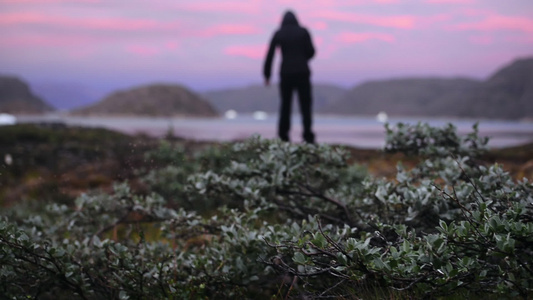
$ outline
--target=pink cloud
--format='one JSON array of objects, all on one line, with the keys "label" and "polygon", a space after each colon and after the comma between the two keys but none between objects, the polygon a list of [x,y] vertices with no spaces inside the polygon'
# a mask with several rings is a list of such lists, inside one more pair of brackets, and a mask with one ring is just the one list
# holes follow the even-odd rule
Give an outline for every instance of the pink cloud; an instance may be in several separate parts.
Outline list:
[{"label": "pink cloud", "polygon": [[92,30],[134,31],[139,31],[143,30],[148,31],[172,31],[177,34],[180,33],[185,36],[189,36],[210,37],[224,35],[239,35],[256,34],[262,32],[259,28],[250,24],[220,24],[209,27],[205,29],[198,29],[186,31],[183,23],[179,21],[164,22],[148,19],[103,18],[90,18],[80,19],[62,16],[53,16],[40,13],[30,12],[24,13],[0,14],[0,25],[12,26],[28,24],[33,25],[56,26],[64,28],[78,28]]},{"label": "pink cloud", "polygon": [[479,21],[462,23],[450,26],[451,29],[460,30],[472,30],[483,31],[506,30],[513,30],[529,32],[533,32],[533,19],[525,17],[516,17],[504,16],[495,14],[491,14],[486,16],[483,20]]},{"label": "pink cloud", "polygon": [[312,13],[312,17],[336,21],[356,23],[360,23],[378,26],[382,27],[386,27],[402,29],[410,29],[414,28],[416,21],[416,17],[408,15],[386,16],[366,15],[346,12],[332,11],[319,11]]},{"label": "pink cloud", "polygon": [[262,59],[266,54],[267,48],[266,50],[266,45],[242,46],[244,45],[235,45],[233,46],[225,47],[224,52],[226,55],[235,56],[241,56],[253,59]]},{"label": "pink cloud", "polygon": [[532,44],[533,42],[533,35],[525,36],[521,35],[523,36],[508,36],[504,38],[505,41],[514,43],[523,44]]},{"label": "pink cloud", "polygon": [[440,14],[428,16],[421,16],[417,18],[417,27],[420,28],[427,28],[432,25],[436,23],[439,23],[449,21],[453,19],[453,15],[444,13],[445,14]]},{"label": "pink cloud", "polygon": [[165,44],[165,48],[168,50],[175,50],[179,48],[179,43],[175,41],[170,41]]},{"label": "pink cloud", "polygon": [[84,36],[47,36],[31,34],[20,36],[11,36],[0,39],[0,48],[7,49],[12,48],[17,49],[32,49],[39,48],[37,49],[53,48],[55,52],[70,58],[77,59],[89,57],[97,52],[99,48],[98,45],[101,44],[101,39],[92,38]]},{"label": "pink cloud", "polygon": [[208,37],[216,36],[221,35],[239,35],[256,34],[262,32],[257,27],[247,24],[220,24],[208,28],[197,33],[199,36]]},{"label": "pink cloud", "polygon": [[4,14],[0,14],[0,25],[16,25],[23,24],[40,23],[44,23],[53,21],[53,19],[43,14],[30,12],[24,13],[18,13]]},{"label": "pink cloud", "polygon": [[477,2],[476,0],[426,0],[423,2],[427,3],[438,4],[473,4]]},{"label": "pink cloud", "polygon": [[68,56],[73,59],[84,59],[88,57],[89,57],[97,52],[97,47],[89,45],[85,47],[77,47],[68,50]]},{"label": "pink cloud", "polygon": [[374,0],[374,2],[378,3],[387,4],[400,3],[400,0]]},{"label": "pink cloud", "polygon": [[48,25],[73,28],[73,27],[89,29],[108,30],[131,31],[157,29],[170,29],[179,27],[179,22],[174,22],[164,23],[148,19],[136,19],[114,18],[89,18],[83,19],[60,16],[55,16],[32,12],[22,13],[0,14],[0,25],[20,25],[25,24]]},{"label": "pink cloud", "polygon": [[314,43],[319,47],[323,45],[324,43],[324,38],[322,36],[318,36],[314,38]]},{"label": "pink cloud", "polygon": [[101,3],[101,0],[4,0],[1,2],[12,4],[12,3],[17,4],[48,4],[69,3]]},{"label": "pink cloud", "polygon": [[461,14],[466,16],[473,17],[475,16],[480,17],[489,15],[494,14],[494,11],[492,10],[487,9],[479,7],[473,8],[469,7],[471,8],[465,8],[460,10],[460,12]]},{"label": "pink cloud", "polygon": [[373,32],[359,33],[346,32],[338,34],[335,38],[336,41],[349,44],[354,43],[360,43],[365,42],[371,40],[378,40],[390,43],[392,43],[396,40],[394,36],[390,34],[380,33],[371,33]]},{"label": "pink cloud", "polygon": [[326,22],[320,21],[318,21],[313,23],[309,26],[314,30],[324,30],[328,28],[328,24]]},{"label": "pink cloud", "polygon": [[488,35],[478,35],[474,36],[470,36],[469,40],[472,44],[483,45],[488,45],[493,44],[494,40],[494,39],[492,36]]},{"label": "pink cloud", "polygon": [[318,37],[314,38],[315,45],[317,48],[317,57],[326,58],[324,59],[329,59],[334,56],[333,55],[339,48],[339,47],[338,43],[326,43],[324,42],[324,38],[321,36],[316,36]]},{"label": "pink cloud", "polygon": [[239,13],[250,14],[259,12],[261,8],[256,1],[247,1],[243,2],[235,1],[231,2],[227,1],[221,2],[223,1],[198,2],[198,1],[193,2],[191,3],[182,3],[177,5],[178,8],[191,11],[203,12],[210,11],[220,13],[220,12],[233,13]]},{"label": "pink cloud", "polygon": [[141,45],[130,45],[125,48],[128,52],[142,56],[154,56],[160,53],[161,52],[157,47]]},{"label": "pink cloud", "polygon": [[0,40],[0,45],[3,47],[71,47],[78,47],[82,46],[85,47],[94,43],[95,39],[85,37],[81,36],[47,36],[31,34],[29,35],[17,36],[5,37]]},{"label": "pink cloud", "polygon": [[[152,20],[143,20],[115,19],[109,19],[98,18],[94,19],[87,19],[77,24],[81,27],[85,27],[91,29],[105,29],[118,30],[131,31],[147,29],[158,29],[169,28],[168,26],[172,24],[166,24],[162,23]],[[74,22],[75,25],[78,22]]]}]

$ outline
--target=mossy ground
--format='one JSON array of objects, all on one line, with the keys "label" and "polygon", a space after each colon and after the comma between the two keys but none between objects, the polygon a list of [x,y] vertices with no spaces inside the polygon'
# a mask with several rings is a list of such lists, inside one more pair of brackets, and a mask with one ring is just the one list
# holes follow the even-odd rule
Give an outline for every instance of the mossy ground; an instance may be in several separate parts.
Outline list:
[{"label": "mossy ground", "polygon": [[[8,206],[21,201],[33,200],[69,203],[77,196],[92,189],[110,190],[114,182],[128,181],[136,189],[142,193],[143,187],[139,180],[139,175],[159,166],[146,159],[145,152],[158,148],[160,140],[141,135],[131,136],[100,128],[69,127],[58,124],[23,124],[19,125],[0,127],[0,205]],[[401,161],[405,167],[413,166],[421,158],[385,153],[381,150],[363,149],[349,147],[350,157],[349,163],[356,163],[364,167],[374,176],[393,178],[396,173],[396,164]],[[525,145],[509,148],[491,150],[480,158],[487,164],[498,162],[517,179],[526,178],[533,179],[533,143]],[[188,153],[193,153],[201,149],[218,144],[172,138],[170,142],[179,144]]]}]

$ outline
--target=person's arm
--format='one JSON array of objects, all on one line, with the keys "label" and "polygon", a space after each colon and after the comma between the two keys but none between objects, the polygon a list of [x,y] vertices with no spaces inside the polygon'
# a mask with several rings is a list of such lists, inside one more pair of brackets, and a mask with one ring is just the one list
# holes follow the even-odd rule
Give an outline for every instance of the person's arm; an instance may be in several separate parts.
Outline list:
[{"label": "person's arm", "polygon": [[263,74],[265,79],[265,85],[269,85],[270,81],[272,67],[272,63],[275,52],[275,49],[277,45],[277,40],[276,35],[274,35],[270,43],[266,58],[264,64],[263,70]]}]

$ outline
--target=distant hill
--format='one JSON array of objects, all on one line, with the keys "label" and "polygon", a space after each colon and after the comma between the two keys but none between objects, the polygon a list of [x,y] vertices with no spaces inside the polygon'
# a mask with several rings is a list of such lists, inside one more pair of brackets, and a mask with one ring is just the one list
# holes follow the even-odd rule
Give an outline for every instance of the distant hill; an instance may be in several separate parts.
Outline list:
[{"label": "distant hill", "polygon": [[366,82],[349,91],[337,102],[327,107],[320,111],[325,113],[342,114],[375,115],[382,111],[386,112],[390,115],[403,116],[422,116],[453,115],[453,109],[446,111],[445,103],[450,98],[459,99],[469,94],[482,83],[474,80],[463,78],[446,79],[438,78],[408,78]]},{"label": "distant hill", "polygon": [[[253,85],[241,88],[236,88],[210,91],[203,94],[206,99],[220,112],[224,112],[231,109],[235,110],[242,113],[247,113],[256,111],[277,112],[279,108],[279,88],[275,83],[267,87],[260,85]],[[346,91],[344,88],[328,84],[313,84],[313,91],[314,101],[313,103],[315,110],[330,105],[340,98]],[[298,94],[295,94],[293,109],[296,113],[298,109],[296,98]]]},{"label": "distant hill", "polygon": [[516,119],[533,119],[533,58],[526,58],[517,60],[499,70],[485,81],[467,97],[463,101],[470,104],[467,110],[462,111],[459,116],[472,117],[470,116],[493,118]]},{"label": "distant hill", "polygon": [[357,86],[350,90],[337,102],[319,111],[325,113],[350,115],[354,114],[369,115],[375,115],[381,111],[385,112],[390,116],[431,116],[454,117],[472,117],[510,119],[533,118],[533,58],[517,60],[509,65],[502,68],[488,79],[484,81],[462,78],[421,78],[397,79],[367,82]]},{"label": "distant hill", "polygon": [[94,105],[72,111],[73,114],[82,115],[151,116],[180,116],[203,117],[212,117],[218,115],[217,111],[204,99],[197,94],[180,85],[160,84],[153,84],[113,93]]},{"label": "distant hill", "polygon": [[0,76],[0,112],[14,114],[38,114],[53,111],[54,109],[46,102],[34,94],[33,94],[28,85],[22,80],[16,77],[8,76]]}]

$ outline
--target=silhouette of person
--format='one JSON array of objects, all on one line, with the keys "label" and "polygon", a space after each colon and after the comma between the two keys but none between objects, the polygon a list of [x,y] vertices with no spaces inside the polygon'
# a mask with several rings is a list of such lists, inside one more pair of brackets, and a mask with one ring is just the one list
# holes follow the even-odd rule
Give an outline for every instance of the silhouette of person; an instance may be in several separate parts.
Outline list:
[{"label": "silhouette of person", "polygon": [[273,57],[277,47],[281,47],[281,54],[282,58],[280,70],[280,91],[281,101],[278,128],[278,135],[281,140],[285,141],[289,141],[289,134],[291,123],[291,115],[292,97],[294,92],[297,90],[303,125],[303,138],[308,143],[315,143],[315,136],[312,130],[312,98],[310,77],[311,72],[307,62],[315,55],[315,49],[312,42],[311,37],[307,29],[300,26],[294,13],[288,10],[283,17],[281,27],[276,31],[271,40],[269,48],[264,65],[263,72],[265,80],[265,85],[269,85],[270,81]]}]

